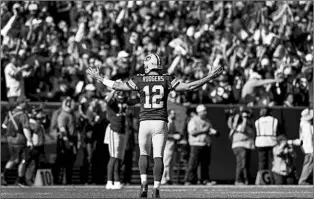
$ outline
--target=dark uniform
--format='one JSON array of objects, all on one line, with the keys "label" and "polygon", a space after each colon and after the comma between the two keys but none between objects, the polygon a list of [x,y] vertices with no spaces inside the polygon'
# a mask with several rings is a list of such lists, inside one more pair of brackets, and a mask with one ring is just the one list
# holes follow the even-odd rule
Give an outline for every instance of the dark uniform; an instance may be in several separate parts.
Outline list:
[{"label": "dark uniform", "polygon": [[168,122],[167,104],[168,94],[180,83],[173,76],[169,75],[149,75],[141,74],[134,77],[127,82],[127,85],[133,90],[139,92],[140,96],[141,109],[140,110],[139,121],[152,120],[160,120]]},{"label": "dark uniform", "polygon": [[[126,136],[126,124],[127,116],[127,112],[128,105],[132,103],[131,101],[125,102],[125,96],[119,96],[117,97],[113,97],[108,101],[107,106],[107,116],[110,123],[107,128],[106,135],[106,143],[108,143],[110,158],[107,168],[108,182],[106,187],[109,188],[111,181],[115,180],[115,186],[119,186],[117,187],[120,188],[120,169],[122,160],[124,159],[128,136]],[[121,97],[121,100],[116,99],[119,97]]]},{"label": "dark uniform", "polygon": [[167,124],[168,122],[167,104],[168,94],[180,83],[173,76],[167,75],[145,75],[141,74],[130,79],[126,84],[133,90],[138,91],[140,95],[140,99],[141,107],[139,117],[140,124],[139,131],[139,139],[140,155],[150,155],[150,150],[153,142],[153,157],[163,157],[163,153],[168,130]]},{"label": "dark uniform", "polygon": [[[54,183],[57,184],[72,184],[72,176],[73,166],[76,159],[78,137],[76,129],[76,121],[75,117],[73,113],[73,107],[74,102],[67,98],[63,103],[62,110],[57,117],[57,122],[58,130],[59,134],[57,140],[57,156],[54,168],[53,167]],[[66,182],[64,182],[64,171],[65,173],[65,177]]]}]

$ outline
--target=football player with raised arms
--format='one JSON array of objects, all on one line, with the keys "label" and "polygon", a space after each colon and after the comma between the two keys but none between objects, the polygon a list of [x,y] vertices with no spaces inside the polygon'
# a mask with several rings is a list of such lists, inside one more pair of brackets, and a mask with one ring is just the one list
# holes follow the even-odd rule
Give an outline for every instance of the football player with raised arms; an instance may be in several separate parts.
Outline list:
[{"label": "football player with raised arms", "polygon": [[156,54],[148,54],[144,60],[144,64],[145,74],[140,74],[132,78],[126,82],[113,81],[105,78],[99,74],[99,68],[87,68],[87,74],[101,82],[105,85],[115,90],[124,91],[138,91],[140,95],[140,101],[141,107],[139,117],[140,125],[138,139],[140,152],[139,165],[141,181],[141,185],[140,198],[147,198],[148,186],[147,179],[147,175],[149,164],[149,158],[151,146],[153,147],[154,168],[153,166],[154,186],[152,196],[154,198],[160,198],[159,189],[163,173],[163,154],[165,145],[167,138],[168,127],[167,126],[168,119],[167,106],[167,100],[169,92],[173,90],[180,92],[183,91],[191,91],[197,89],[219,75],[222,71],[222,67],[213,68],[209,71],[208,75],[201,79],[187,83],[180,82],[171,75],[161,74],[162,68],[160,61],[160,57]]}]

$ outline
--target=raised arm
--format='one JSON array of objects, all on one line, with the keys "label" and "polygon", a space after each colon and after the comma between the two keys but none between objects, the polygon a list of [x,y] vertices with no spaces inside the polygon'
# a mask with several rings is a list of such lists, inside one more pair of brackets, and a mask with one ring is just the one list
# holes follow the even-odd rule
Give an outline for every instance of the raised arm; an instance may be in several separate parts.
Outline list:
[{"label": "raised arm", "polygon": [[113,89],[110,93],[106,96],[105,101],[108,103],[112,100],[116,91],[116,90]]},{"label": "raised arm", "polygon": [[218,76],[223,70],[223,68],[219,66],[217,67],[212,69],[207,76],[199,80],[188,83],[180,83],[175,89],[175,91],[192,91],[199,88],[205,84],[206,83]]},{"label": "raised arm", "polygon": [[117,91],[130,91],[132,90],[126,83],[118,81],[114,81],[107,79],[101,75],[99,73],[99,69],[90,67],[90,68],[87,69],[87,74],[91,76],[91,77],[104,84],[104,85]]}]

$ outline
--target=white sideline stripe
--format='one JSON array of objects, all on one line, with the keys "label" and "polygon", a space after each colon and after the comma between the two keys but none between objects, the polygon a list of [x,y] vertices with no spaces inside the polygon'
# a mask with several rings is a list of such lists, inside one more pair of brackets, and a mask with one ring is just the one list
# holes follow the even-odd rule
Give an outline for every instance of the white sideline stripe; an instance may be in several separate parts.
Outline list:
[{"label": "white sideline stripe", "polygon": [[[161,189],[167,188],[176,189],[202,189],[206,188],[211,189],[221,188],[242,189],[254,189],[258,188],[267,189],[272,188],[289,189],[293,188],[291,189],[309,188],[313,189],[313,185],[251,185],[245,186],[225,185],[214,185],[210,186],[194,185],[187,185],[189,186],[181,185],[161,185]],[[33,187],[25,187],[26,189],[41,188],[63,188],[67,189],[70,188],[97,188],[102,189],[100,188],[105,188],[105,185],[51,185],[53,186]],[[123,189],[136,189],[140,187],[140,185],[130,185],[128,186],[124,186]],[[15,186],[1,186],[2,189],[11,188],[17,188],[21,189],[23,187]]]}]

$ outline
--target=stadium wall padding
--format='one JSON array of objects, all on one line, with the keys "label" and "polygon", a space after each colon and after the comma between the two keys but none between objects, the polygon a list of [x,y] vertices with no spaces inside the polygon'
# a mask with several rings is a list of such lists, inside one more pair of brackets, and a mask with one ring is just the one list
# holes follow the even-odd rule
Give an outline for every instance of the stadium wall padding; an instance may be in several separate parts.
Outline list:
[{"label": "stadium wall padding", "polygon": [[[227,126],[227,120],[225,113],[226,108],[231,108],[227,105],[207,105],[208,116],[214,127],[220,132],[220,136],[214,139],[212,143],[212,157],[210,169],[210,179],[218,181],[233,181],[235,174],[235,157],[231,148],[231,140],[228,138],[229,130]],[[278,119],[281,126],[282,126],[281,131],[287,135],[288,139],[295,139],[299,137],[300,112],[305,108],[286,108],[274,107],[272,110],[272,114]],[[176,124],[179,131],[182,132],[183,127],[186,116],[186,107],[177,104],[169,103],[168,108],[173,109],[177,111],[177,117]],[[6,141],[2,133],[1,136],[1,163],[4,164],[9,159]],[[250,169],[251,177],[255,178],[257,171],[257,167],[258,163],[256,150],[254,150],[251,155]],[[294,147],[297,153],[297,157],[295,162],[298,175],[300,175],[302,167],[304,156],[299,147]],[[48,114],[57,109],[60,105],[60,103],[49,103],[45,105],[45,110]],[[46,151],[50,156],[54,156],[55,150],[55,144],[49,142],[46,147]],[[7,104],[2,102],[1,107],[1,122],[3,121],[7,111]],[[254,121],[258,118],[260,109],[257,107],[253,109],[253,117]],[[139,106],[133,107],[136,115],[139,111]],[[135,160],[137,160],[138,152],[137,153]],[[138,151],[138,147],[136,147],[136,151]],[[77,157],[78,161],[81,157]],[[32,104],[36,106],[36,103]],[[133,165],[137,165],[137,161],[136,163]]]}]

